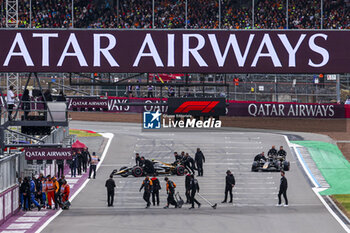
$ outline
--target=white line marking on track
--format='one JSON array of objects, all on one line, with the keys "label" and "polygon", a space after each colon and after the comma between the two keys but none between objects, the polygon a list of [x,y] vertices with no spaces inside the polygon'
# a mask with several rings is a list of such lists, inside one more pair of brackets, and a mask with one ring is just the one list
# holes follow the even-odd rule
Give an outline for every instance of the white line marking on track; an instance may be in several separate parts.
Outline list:
[{"label": "white line marking on track", "polygon": [[14,224],[10,224],[6,229],[30,229],[32,227],[34,223],[12,223]]},{"label": "white line marking on track", "polygon": [[[112,140],[114,136],[114,134],[110,133],[99,133],[103,136],[109,139],[102,154],[100,161],[101,162],[97,165],[96,170],[97,171],[101,165],[105,157],[110,146]],[[36,233],[40,233],[45,227],[49,225],[49,223],[55,219],[63,210],[61,209],[57,211],[55,215],[54,215],[43,224],[42,225],[36,232]],[[76,191],[74,195],[69,198],[69,200],[71,203],[73,199],[80,193],[90,180],[91,179],[87,179],[80,188]]]},{"label": "white line marking on track", "polygon": [[39,221],[41,217],[19,217],[19,218],[14,221],[16,222],[37,222]]}]

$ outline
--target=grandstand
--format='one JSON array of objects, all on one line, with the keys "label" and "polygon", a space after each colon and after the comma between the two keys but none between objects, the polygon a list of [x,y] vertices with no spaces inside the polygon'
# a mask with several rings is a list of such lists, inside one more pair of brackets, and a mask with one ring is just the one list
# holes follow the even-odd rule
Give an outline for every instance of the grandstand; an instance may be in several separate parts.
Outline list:
[{"label": "grandstand", "polygon": [[[161,1],[157,0],[85,0],[65,1],[42,0],[28,1],[19,1],[18,18],[18,28],[98,28],[139,29],[259,29],[350,29],[350,0],[344,0],[290,0],[286,1],[276,0],[271,1],[265,0],[226,0],[218,1],[190,0],[186,1],[172,0]],[[189,82],[198,83],[205,81],[215,83],[222,83],[226,79],[230,86],[228,91],[223,87],[205,87],[205,94],[211,96],[224,96],[234,100],[281,101],[312,102],[337,102],[336,81],[319,78],[319,84],[315,83],[320,74],[306,75],[293,75],[225,74],[200,75],[196,74],[187,74]],[[65,90],[70,94],[85,93],[97,95],[108,95],[126,96],[126,87],[89,87],[76,85],[77,91]],[[63,87],[59,85],[69,86],[68,81],[63,79],[70,74],[39,74],[43,83],[48,84],[55,80],[52,84],[58,90]],[[341,88],[341,100],[344,101],[349,91],[349,76],[345,74],[340,76]],[[195,96],[202,96],[203,89],[199,87],[191,87],[187,89],[175,90],[176,96],[183,96],[188,92]],[[97,74],[100,79],[120,80],[124,77],[130,77],[126,74]],[[1,1],[1,26],[6,27],[6,1]],[[131,81],[147,82],[147,74],[131,74]],[[160,88],[154,87],[154,96],[160,96]],[[26,75],[22,74],[18,78],[23,79],[19,87],[24,85]],[[168,82],[186,82],[183,80],[168,80]],[[146,86],[141,87],[141,93],[146,93]],[[2,81],[1,86],[6,88],[6,82]],[[237,77],[240,83],[232,82]],[[90,73],[85,75],[93,77]]]}]

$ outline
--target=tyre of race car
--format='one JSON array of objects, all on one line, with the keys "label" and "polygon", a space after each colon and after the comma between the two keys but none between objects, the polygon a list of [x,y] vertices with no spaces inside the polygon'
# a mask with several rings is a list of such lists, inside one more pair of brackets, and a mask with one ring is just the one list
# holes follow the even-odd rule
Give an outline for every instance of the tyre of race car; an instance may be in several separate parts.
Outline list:
[{"label": "tyre of race car", "polygon": [[137,166],[135,166],[132,170],[132,174],[136,177],[141,177],[143,174],[143,169],[141,167]]},{"label": "tyre of race car", "polygon": [[280,165],[279,161],[275,161],[274,164],[274,165],[278,172],[279,169],[280,171]]},{"label": "tyre of race car", "polygon": [[185,172],[185,167],[182,165],[178,165],[176,168],[176,174],[179,176],[183,176]]},{"label": "tyre of race car", "polygon": [[252,165],[251,171],[255,171],[253,172],[257,171],[257,162],[254,161]]},{"label": "tyre of race car", "polygon": [[290,167],[290,165],[288,161],[284,161],[283,164],[283,170],[285,171],[289,171]]}]

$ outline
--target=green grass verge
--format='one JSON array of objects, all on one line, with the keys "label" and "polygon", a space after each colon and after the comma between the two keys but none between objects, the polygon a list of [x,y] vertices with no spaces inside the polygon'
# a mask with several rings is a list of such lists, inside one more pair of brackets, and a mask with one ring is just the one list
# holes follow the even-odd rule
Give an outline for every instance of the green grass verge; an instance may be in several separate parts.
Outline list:
[{"label": "green grass verge", "polygon": [[334,200],[337,205],[343,212],[345,214],[349,217],[350,217],[350,194],[336,194],[331,196],[333,200]]},{"label": "green grass verge", "polygon": [[78,137],[92,137],[101,136],[101,135],[97,133],[93,133],[82,130],[80,130],[70,129],[69,132],[70,135],[74,135],[73,134],[77,136]]}]

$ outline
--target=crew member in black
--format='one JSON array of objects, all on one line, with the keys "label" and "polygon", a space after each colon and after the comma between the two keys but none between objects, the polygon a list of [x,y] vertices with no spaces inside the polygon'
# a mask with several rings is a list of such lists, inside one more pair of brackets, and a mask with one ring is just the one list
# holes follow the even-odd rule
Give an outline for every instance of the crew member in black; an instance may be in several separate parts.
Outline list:
[{"label": "crew member in black", "polygon": [[177,207],[177,203],[174,198],[175,191],[176,185],[173,181],[169,180],[168,177],[165,177],[164,179],[166,182],[166,190],[168,195],[167,200],[167,205],[163,208],[169,208],[169,204],[174,205],[176,209]]},{"label": "crew member in black", "polygon": [[29,181],[27,177],[24,177],[23,183],[22,183],[20,187],[20,191],[23,196],[23,210],[26,211],[30,209],[30,204],[31,206],[30,199],[30,188]]},{"label": "crew member in black", "polygon": [[85,147],[82,152],[82,162],[83,172],[87,172],[87,165],[89,160],[90,154],[88,151],[89,150]]},{"label": "crew member in black", "polygon": [[192,209],[194,208],[194,204],[195,202],[198,206],[199,209],[201,205],[202,204],[198,202],[195,198],[196,191],[197,192],[199,192],[199,185],[197,179],[194,178],[194,174],[192,174],[191,177],[190,185],[191,195],[191,202],[192,206],[189,208]]},{"label": "crew member in black", "polygon": [[191,177],[191,173],[190,175],[186,169],[185,172],[185,192],[186,200],[186,204],[189,204],[191,200],[190,191],[191,185],[190,187]]},{"label": "crew member in black", "polygon": [[78,150],[77,155],[77,169],[78,175],[82,175],[82,171],[83,157],[81,151],[82,150]]},{"label": "crew member in black", "polygon": [[230,170],[227,170],[226,174],[227,174],[226,178],[225,193],[225,199],[221,202],[226,204],[227,200],[228,193],[230,193],[230,199],[229,203],[232,203],[233,201],[233,199],[232,190],[235,185],[235,179],[233,175]]},{"label": "crew member in black", "polygon": [[285,150],[284,151],[283,146],[280,146],[280,149],[277,153],[278,156],[285,158],[287,154]]},{"label": "crew member in black", "polygon": [[150,204],[151,206],[150,197],[152,189],[152,182],[149,178],[149,176],[146,176],[146,177],[143,182],[141,186],[139,191],[141,192],[141,191],[144,187],[144,191],[143,198],[146,202],[147,204],[146,208],[149,208]]},{"label": "crew member in black", "polygon": [[154,166],[152,161],[145,159],[142,155],[141,160],[142,164],[145,172],[147,173],[145,174],[153,174],[155,173]]},{"label": "crew member in black", "polygon": [[264,156],[264,152],[262,152],[262,153],[255,156],[254,161],[255,161],[259,162],[261,159],[265,161],[266,161],[266,157]]},{"label": "crew member in black", "polygon": [[175,163],[182,160],[182,157],[180,155],[179,156],[177,152],[174,152],[174,155]]},{"label": "crew member in black", "polygon": [[183,163],[184,167],[189,171],[190,169],[193,175],[194,174],[195,164],[195,163],[194,159],[190,156],[189,155],[187,152],[185,156],[183,159]]},{"label": "crew member in black", "polygon": [[110,178],[106,181],[105,186],[107,189],[107,197],[108,207],[109,207],[113,206],[114,198],[115,189],[116,185],[114,180],[113,179],[113,175],[110,175]]},{"label": "crew member in black", "polygon": [[136,153],[135,156],[135,160],[136,166],[142,166],[143,165],[143,161],[142,161],[140,156],[139,153]]},{"label": "crew member in black", "polygon": [[205,158],[201,150],[199,149],[201,148],[197,148],[197,151],[195,155],[195,160],[198,171],[198,176],[203,176],[203,163],[205,162]]},{"label": "crew member in black", "polygon": [[154,207],[155,205],[156,200],[157,202],[157,206],[159,206],[159,190],[161,190],[161,188],[160,183],[155,174],[154,175],[151,179],[153,185],[152,186],[152,201]]},{"label": "crew member in black", "polygon": [[277,149],[276,151],[274,144],[272,147],[268,152],[268,157],[273,157],[277,155]]},{"label": "crew member in black", "polygon": [[183,150],[180,155],[179,155],[181,160],[183,160],[183,159],[185,156],[185,152]]},{"label": "crew member in black", "polygon": [[55,162],[57,162],[58,171],[57,176],[57,178],[59,178],[63,176],[64,172],[64,160],[60,159],[59,159]]},{"label": "crew member in black", "polygon": [[280,187],[278,195],[279,203],[278,201],[278,206],[282,206],[281,201],[281,195],[283,195],[285,202],[284,206],[287,207],[288,207],[288,205],[287,192],[286,194],[288,186],[287,181],[287,179],[285,177],[285,173],[286,172],[282,171],[281,172]]}]

